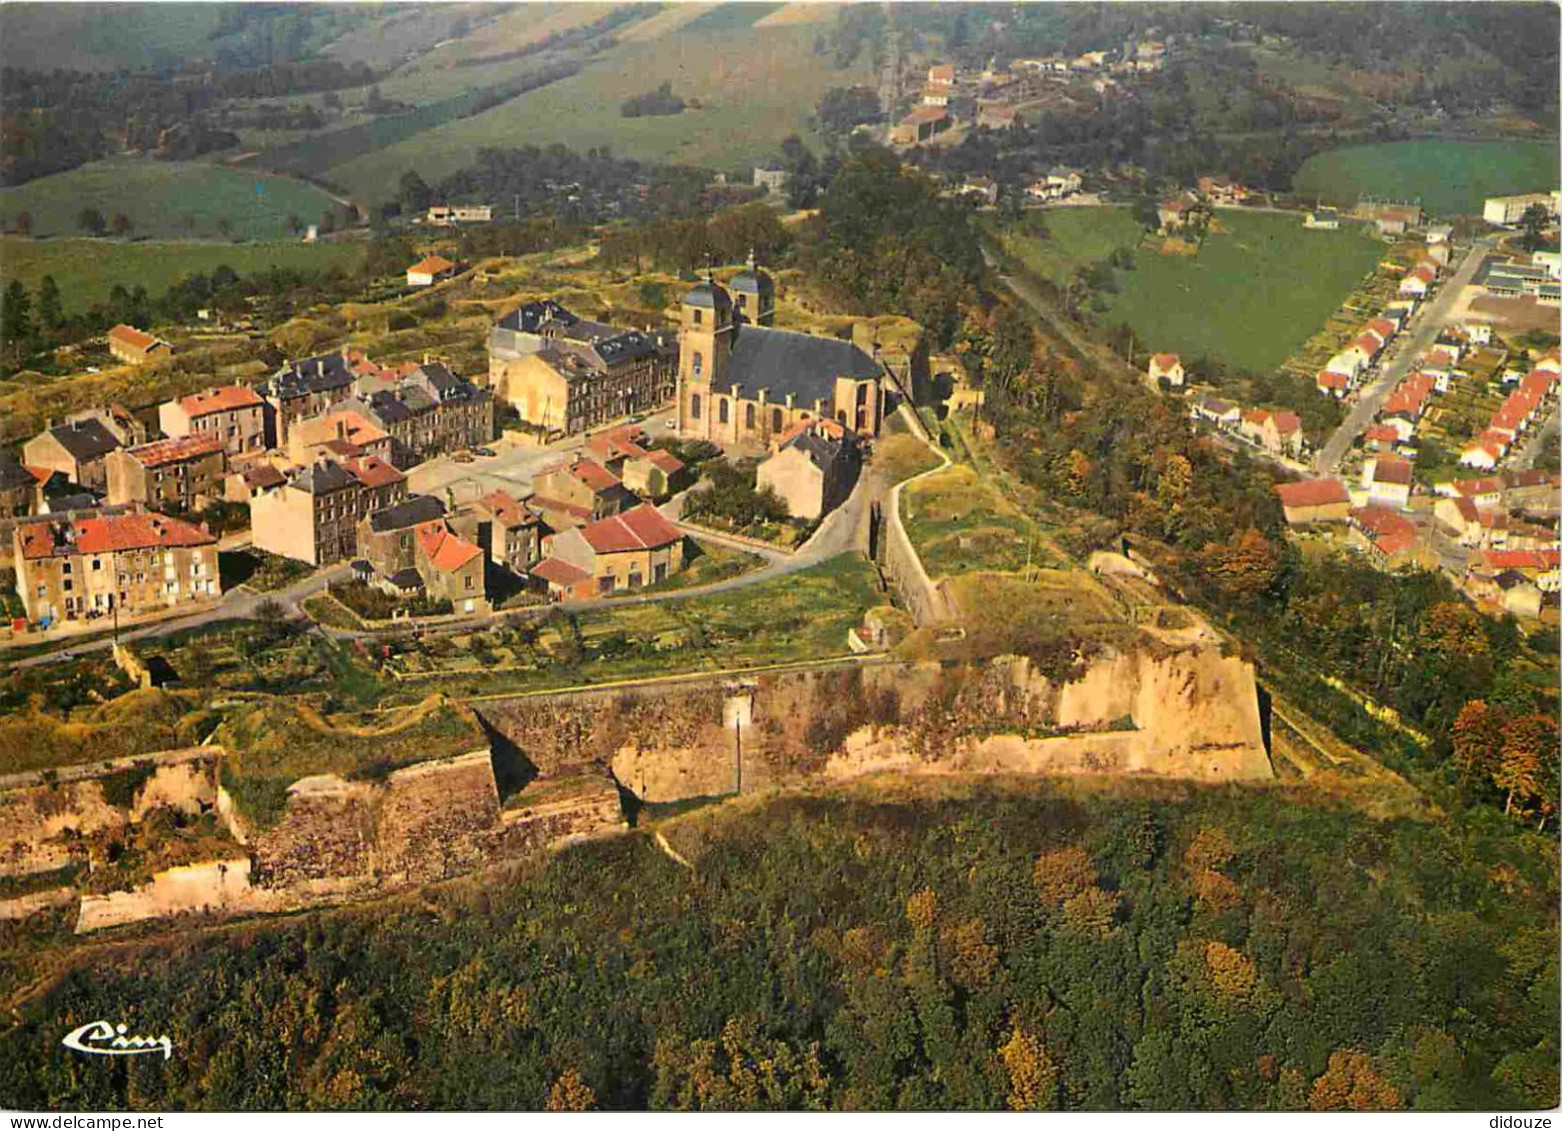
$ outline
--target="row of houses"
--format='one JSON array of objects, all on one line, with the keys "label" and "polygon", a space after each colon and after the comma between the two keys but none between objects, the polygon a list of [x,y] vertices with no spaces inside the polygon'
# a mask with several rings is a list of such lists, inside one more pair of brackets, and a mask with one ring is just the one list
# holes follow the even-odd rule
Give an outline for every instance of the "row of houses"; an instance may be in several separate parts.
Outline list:
[{"label": "row of houses", "polygon": [[1549,412],[1556,397],[1562,366],[1557,349],[1553,349],[1539,360],[1534,368],[1527,373],[1494,413],[1487,428],[1466,444],[1460,455],[1460,465],[1479,470],[1494,470],[1530,427],[1542,421]]},{"label": "row of houses", "polygon": [[1364,383],[1380,362],[1388,345],[1406,325],[1414,309],[1414,300],[1401,300],[1387,305],[1381,312],[1364,324],[1356,337],[1329,359],[1324,368],[1316,374],[1316,387],[1322,395],[1342,399]]}]

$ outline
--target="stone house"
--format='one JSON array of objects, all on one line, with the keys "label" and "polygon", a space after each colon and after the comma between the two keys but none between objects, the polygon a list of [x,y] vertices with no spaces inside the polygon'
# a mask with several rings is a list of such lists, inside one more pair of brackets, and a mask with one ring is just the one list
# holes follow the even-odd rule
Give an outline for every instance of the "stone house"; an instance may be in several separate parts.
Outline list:
[{"label": "stone house", "polygon": [[109,352],[116,359],[128,364],[139,365],[166,358],[172,355],[172,348],[169,343],[129,325],[119,324],[110,330],[107,337]]},{"label": "stone house", "polygon": [[340,462],[326,458],[294,471],[283,486],[257,492],[250,501],[252,538],[256,548],[319,566],[353,558],[357,551],[357,529],[360,519],[406,497],[406,477],[390,464],[373,456]]},{"label": "stone house", "polygon": [[155,510],[195,511],[223,498],[228,454],[221,436],[208,434],[161,440],[131,448],[116,449],[107,459],[108,502],[112,505],[141,503]]},{"label": "stone house", "polygon": [[1289,527],[1332,522],[1342,522],[1348,519],[1351,507],[1349,492],[1338,479],[1305,480],[1293,483],[1278,484],[1273,488],[1282,505],[1285,519]]},{"label": "stone house", "polygon": [[22,463],[28,467],[60,472],[71,482],[98,493],[105,492],[107,485],[106,459],[109,454],[122,446],[121,441],[97,419],[87,418],[69,421],[62,425],[51,427],[25,443],[22,452]]},{"label": "stone house", "polygon": [[159,425],[163,433],[170,438],[199,437],[217,437],[229,454],[236,456],[261,452],[273,445],[267,404],[256,391],[244,386],[231,385],[202,391],[159,405]]},{"label": "stone house", "polygon": [[77,518],[71,521],[39,521],[19,524],[12,533],[17,591],[31,622],[83,619],[119,610],[132,615],[216,597],[221,593],[215,536],[201,526],[156,514],[134,513]]},{"label": "stone house", "polygon": [[817,420],[800,424],[777,441],[775,453],[758,465],[756,479],[757,489],[770,488],[787,506],[791,517],[811,521],[821,518],[848,498],[860,474],[861,456],[856,439],[834,421]]},{"label": "stone house", "polygon": [[544,558],[531,572],[545,581],[553,597],[580,598],[636,589],[660,582],[683,567],[683,536],[679,529],[647,503],[620,514],[546,536],[543,541]]},{"label": "stone house", "polygon": [[1158,353],[1151,356],[1148,367],[1148,376],[1153,382],[1165,378],[1172,387],[1181,388],[1185,382],[1185,373],[1178,354],[1172,353]]}]

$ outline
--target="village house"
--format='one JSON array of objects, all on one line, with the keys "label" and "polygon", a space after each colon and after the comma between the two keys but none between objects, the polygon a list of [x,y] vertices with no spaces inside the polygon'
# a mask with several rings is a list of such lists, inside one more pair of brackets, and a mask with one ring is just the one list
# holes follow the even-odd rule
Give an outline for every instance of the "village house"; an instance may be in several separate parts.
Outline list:
[{"label": "village house", "polygon": [[922,93],[920,102],[922,106],[948,107],[952,95],[951,89],[946,87],[926,87]]},{"label": "village house", "polygon": [[479,446],[494,438],[494,398],[490,392],[455,374],[440,362],[427,362],[390,381],[376,375],[357,377],[353,386],[359,395],[342,403],[341,409],[352,412],[390,437],[391,463],[404,470],[438,456]]},{"label": "village house", "polygon": [[215,536],[201,526],[156,514],[131,513],[80,518],[70,521],[41,521],[19,524],[13,532],[13,558],[17,576],[16,589],[31,623],[78,619],[115,612],[133,615],[187,604],[221,595]]},{"label": "village house", "polygon": [[996,130],[1009,130],[1022,121],[1021,113],[1013,106],[990,102],[980,102],[977,108],[977,125],[981,128]]},{"label": "village house", "polygon": [[112,403],[106,407],[94,407],[70,414],[65,417],[65,423],[92,420],[100,424],[123,446],[133,446],[147,442],[150,437],[148,426],[120,403]]},{"label": "village house", "polygon": [[1213,204],[1224,205],[1239,205],[1249,196],[1249,191],[1240,184],[1208,176],[1197,178],[1197,187],[1200,194]]},{"label": "village house", "polygon": [[96,493],[106,492],[107,482],[106,458],[109,454],[122,446],[121,441],[97,419],[74,420],[48,429],[25,443],[22,450],[22,462],[26,467],[60,472],[71,482]]},{"label": "village house", "polygon": [[169,358],[173,351],[169,343],[129,325],[119,324],[110,330],[107,337],[109,352],[114,358],[128,364],[139,365]]},{"label": "village house", "polygon": [[553,464],[534,473],[532,482],[533,494],[526,502],[541,514],[549,527],[557,531],[578,526],[623,512],[640,502],[615,474],[592,459],[577,455],[571,460]]},{"label": "village house", "polygon": [[945,63],[930,65],[927,74],[927,87],[948,89],[954,86],[957,76],[957,70],[955,64]]},{"label": "village house", "polygon": [[525,576],[541,556],[541,540],[545,529],[541,514],[527,504],[502,491],[493,491],[464,505],[449,519],[453,528],[481,547],[495,566],[518,576]]},{"label": "village house", "polygon": [[290,430],[287,450],[289,459],[295,464],[304,465],[326,456],[343,459],[372,454],[388,462],[394,462],[393,440],[389,434],[369,420],[349,402],[321,416],[297,421]]},{"label": "village house", "polygon": [[1413,476],[1413,466],[1409,460],[1396,455],[1384,454],[1364,460],[1361,476],[1361,486],[1366,490],[1369,503],[1384,507],[1403,509],[1409,505]]},{"label": "village house", "polygon": [[1381,422],[1369,426],[1363,434],[1363,448],[1369,452],[1390,452],[1406,441],[1407,437],[1402,434],[1400,422],[1397,417],[1395,422]]},{"label": "village house", "polygon": [[528,303],[502,317],[489,334],[489,386],[494,395],[514,408],[522,420],[547,431],[577,434],[663,403],[672,396],[675,385],[676,352],[670,336],[617,327],[580,318],[554,300]]},{"label": "village house", "polygon": [[753,188],[765,190],[769,195],[779,195],[785,191],[790,183],[791,173],[778,162],[772,162],[766,165],[753,167]]},{"label": "village house", "polygon": [[1304,220],[1304,228],[1315,230],[1338,230],[1341,224],[1340,214],[1335,209],[1317,208],[1308,212]]},{"label": "village house", "polygon": [[646,435],[638,426],[629,425],[593,436],[586,441],[584,450],[623,483],[624,487],[644,499],[659,500],[688,485],[685,465],[668,451],[649,447]]},{"label": "village house", "polygon": [[456,612],[467,614],[488,610],[484,550],[454,530],[446,518],[443,504],[433,496],[412,496],[360,518],[356,538],[360,559],[354,562],[354,575],[399,598],[422,594],[433,600],[448,600]]},{"label": "village house", "polygon": [[1161,231],[1170,233],[1181,229],[1186,221],[1187,206],[1182,200],[1173,199],[1160,202],[1157,208],[1157,215]]},{"label": "village house", "polygon": [[159,407],[159,426],[167,437],[174,438],[211,436],[219,439],[229,455],[237,456],[263,451],[274,443],[268,423],[268,406],[256,391],[245,386],[231,385],[207,390],[163,403]]},{"label": "village house", "polygon": [[227,452],[221,438],[215,435],[197,435],[157,441],[132,448],[115,449],[106,460],[108,501],[111,505],[141,503],[155,510],[195,511],[223,498],[227,464]]},{"label": "village house", "polygon": [[1486,198],[1483,207],[1483,218],[1487,224],[1504,227],[1518,224],[1531,206],[1538,204],[1547,210],[1548,216],[1555,216],[1559,211],[1559,202],[1562,198],[1562,193],[1553,191]]},{"label": "village house", "polygon": [[353,558],[357,551],[357,525],[364,516],[395,503],[406,496],[406,477],[386,461],[370,456],[342,462],[325,458],[290,473],[284,485],[256,493],[250,501],[252,538],[255,547],[318,567]]},{"label": "village house", "polygon": [[1407,273],[1401,280],[1398,290],[1399,295],[1422,299],[1428,294],[1437,277],[1435,264],[1422,263]]},{"label": "village house", "polygon": [[224,500],[228,502],[247,504],[256,493],[278,487],[286,482],[286,475],[272,463],[264,461],[255,461],[248,466],[238,469],[231,469],[224,482]]},{"label": "village house", "polygon": [[756,489],[768,488],[787,505],[790,517],[810,521],[821,518],[848,498],[857,480],[861,466],[861,453],[855,438],[836,422],[826,419],[817,419],[799,424],[776,440],[774,453],[757,466]]},{"label": "village house", "polygon": [[1500,547],[1506,545],[1511,521],[1506,511],[1499,509],[1480,509],[1470,498],[1438,498],[1433,509],[1434,517],[1441,528],[1462,545],[1470,547]]},{"label": "village house", "polygon": [[1300,419],[1294,412],[1279,410],[1252,409],[1242,411],[1238,429],[1240,435],[1275,455],[1294,458],[1301,454],[1303,435]]},{"label": "village house", "polygon": [[1340,399],[1346,397],[1351,385],[1351,376],[1343,372],[1338,372],[1328,369],[1318,371],[1315,378],[1317,390],[1324,395]]},{"label": "village house", "polygon": [[1418,545],[1414,523],[1396,511],[1382,506],[1371,505],[1351,510],[1348,543],[1365,554],[1369,561],[1378,569],[1393,570],[1427,563],[1427,553]]},{"label": "village house", "polygon": [[1148,367],[1148,375],[1151,381],[1166,380],[1171,387],[1182,388],[1185,380],[1184,370],[1178,354],[1172,353],[1158,353],[1151,356]]},{"label": "village house", "polygon": [[967,197],[974,197],[982,203],[990,206],[996,204],[998,193],[998,184],[989,177],[978,175],[966,176],[958,190],[959,195]]},{"label": "village house", "polygon": [[1026,191],[1027,195],[1035,199],[1046,201],[1063,199],[1082,191],[1083,179],[1077,171],[1056,166],[1042,178],[1030,185]]},{"label": "village house", "polygon": [[464,223],[487,223],[492,221],[492,207],[488,205],[456,205],[443,204],[429,206],[426,215],[427,224],[443,226]]},{"label": "village house", "polygon": [[319,416],[348,399],[352,393],[355,376],[350,366],[349,350],[344,349],[286,364],[257,390],[271,407],[274,433],[272,443],[279,446],[288,445],[290,428],[296,421]]},{"label": "village house", "polygon": [[28,515],[33,512],[35,495],[38,480],[13,453],[0,448],[0,518]]},{"label": "village house", "polygon": [[1459,461],[1460,465],[1476,470],[1494,470],[1506,454],[1511,442],[1511,437],[1497,431],[1487,430],[1479,434],[1462,448]]},{"label": "village house", "polygon": [[889,140],[892,145],[908,146],[929,140],[952,127],[953,121],[946,107],[919,105],[913,109],[892,128]]},{"label": "village house", "polygon": [[1280,500],[1286,522],[1290,527],[1347,521],[1351,508],[1350,496],[1344,484],[1336,478],[1306,480],[1293,483],[1276,484],[1273,489]]},{"label": "village house", "polygon": [[532,575],[546,581],[550,594],[558,598],[582,598],[609,594],[622,590],[633,590],[661,582],[683,567],[683,533],[652,506],[644,503],[620,514],[546,536],[543,541],[544,558],[532,571]]},{"label": "village house", "polygon": [[1210,423],[1221,429],[1236,429],[1241,425],[1242,413],[1240,406],[1206,394],[1196,398],[1190,409],[1190,415],[1193,419]]},{"label": "village house", "polygon": [[732,299],[726,289],[709,278],[688,291],[682,302],[677,385],[677,429],[682,436],[707,440],[722,445],[768,448],[772,438],[806,420],[828,417],[862,436],[877,436],[885,414],[885,367],[853,342],[740,323],[734,319]]},{"label": "village house", "polygon": [[426,287],[453,277],[457,270],[457,264],[439,255],[429,255],[406,269],[406,286],[411,287]]}]

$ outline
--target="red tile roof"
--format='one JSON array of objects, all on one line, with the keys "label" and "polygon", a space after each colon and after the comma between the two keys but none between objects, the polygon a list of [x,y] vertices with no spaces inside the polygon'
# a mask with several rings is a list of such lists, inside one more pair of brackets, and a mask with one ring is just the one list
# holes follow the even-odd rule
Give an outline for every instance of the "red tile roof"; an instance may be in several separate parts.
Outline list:
[{"label": "red tile roof", "polygon": [[345,461],[342,466],[356,477],[364,486],[372,488],[391,485],[405,480],[406,476],[389,463],[373,455]]},{"label": "red tile roof", "polygon": [[1274,413],[1273,417],[1277,432],[1281,435],[1289,435],[1300,430],[1301,424],[1298,414],[1290,411],[1281,410]]},{"label": "red tile roof", "polygon": [[1459,495],[1468,497],[1478,495],[1482,495],[1501,491],[1505,485],[1504,480],[1497,477],[1482,477],[1455,481],[1452,486]]},{"label": "red tile roof", "polygon": [[1483,563],[1492,570],[1515,569],[1531,569],[1541,570],[1557,568],[1559,561],[1559,552],[1555,550],[1485,550],[1482,555]]},{"label": "red tile roof", "polygon": [[191,418],[213,413],[261,406],[264,402],[253,389],[245,386],[231,385],[208,390],[181,398],[179,404]]},{"label": "red tile roof", "polygon": [[1349,386],[1349,377],[1345,374],[1328,370],[1323,370],[1318,372],[1316,380],[1319,388],[1328,389],[1343,389]]},{"label": "red tile roof", "polygon": [[1410,548],[1415,542],[1415,528],[1412,522],[1396,512],[1385,507],[1370,505],[1352,511],[1350,517],[1355,524],[1368,534],[1377,548],[1385,554],[1394,554]]},{"label": "red tile roof", "polygon": [[538,516],[531,510],[506,492],[495,491],[481,497],[480,501],[496,518],[507,526],[516,526],[527,525],[538,521]]},{"label": "red tile roof", "polygon": [[592,549],[599,553],[613,553],[656,548],[678,542],[683,534],[653,506],[642,504],[623,513],[591,523],[582,528],[581,532]]},{"label": "red tile roof", "polygon": [[1392,425],[1384,424],[1376,424],[1368,428],[1365,433],[1365,439],[1369,441],[1393,443],[1399,443],[1399,433]]},{"label": "red tile roof", "polygon": [[136,349],[144,351],[160,341],[156,337],[126,324],[118,324],[107,333],[110,340],[119,341]]},{"label": "red tile roof", "polygon": [[594,491],[604,491],[620,484],[621,480],[609,470],[592,460],[581,458],[570,466],[570,473]]},{"label": "red tile roof", "polygon": [[1310,507],[1322,506],[1349,502],[1349,494],[1344,485],[1337,479],[1314,479],[1275,485],[1273,489],[1285,508]]},{"label": "red tile roof", "polygon": [[1152,362],[1157,370],[1164,372],[1180,364],[1179,354],[1173,353],[1158,353],[1153,355]]},{"label": "red tile roof", "polygon": [[1373,471],[1373,482],[1394,485],[1408,485],[1412,482],[1413,466],[1408,459],[1391,455],[1385,455],[1377,458]]},{"label": "red tile roof", "polygon": [[541,560],[529,570],[531,574],[561,587],[568,587],[593,576],[588,572],[563,560],[550,557]]},{"label": "red tile roof", "polygon": [[146,468],[153,468],[201,457],[222,451],[224,447],[223,441],[217,436],[192,436],[161,440],[128,449],[126,454]]},{"label": "red tile roof", "polygon": [[1379,317],[1368,322],[1366,328],[1386,340],[1396,332],[1397,328],[1393,321],[1387,318]]},{"label": "red tile roof", "polygon": [[216,537],[203,528],[185,521],[151,513],[132,513],[79,519],[67,525],[74,536],[73,541],[56,543],[53,532],[58,524],[47,522],[29,523],[18,528],[23,557],[32,560],[75,553],[96,554],[112,552],[211,545],[216,543]]},{"label": "red tile roof", "polygon": [[421,548],[435,569],[445,573],[460,568],[482,553],[480,548],[456,535],[445,524],[444,520],[440,519],[421,524],[415,528]]},{"label": "red tile roof", "polygon": [[422,273],[434,275],[447,271],[455,267],[454,263],[438,255],[431,255],[408,268],[408,273]]}]

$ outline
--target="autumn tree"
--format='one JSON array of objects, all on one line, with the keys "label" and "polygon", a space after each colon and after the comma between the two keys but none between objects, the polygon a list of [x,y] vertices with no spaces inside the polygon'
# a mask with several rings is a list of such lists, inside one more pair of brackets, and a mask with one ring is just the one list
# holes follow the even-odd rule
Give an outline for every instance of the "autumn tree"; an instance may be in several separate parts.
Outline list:
[{"label": "autumn tree", "polygon": [[938,905],[937,893],[929,888],[924,888],[915,893],[907,899],[905,906],[906,917],[915,929],[927,930],[932,928],[936,920]]},{"label": "autumn tree", "polygon": [[1223,542],[1213,544],[1204,552],[1204,565],[1219,586],[1240,601],[1252,601],[1272,591],[1278,578],[1280,565],[1279,554],[1273,543],[1254,527],[1248,527]]},{"label": "autumn tree", "polygon": [[1050,911],[1058,910],[1068,901],[1096,884],[1097,874],[1092,858],[1080,846],[1071,845],[1041,855],[1034,864],[1033,876],[1041,903]]},{"label": "autumn tree", "polygon": [[998,1050],[1008,1076],[1010,1088],[1006,1103],[1011,1111],[1054,1110],[1057,1102],[1058,1070],[1041,1041],[1020,1027],[1016,1027],[1008,1040]]},{"label": "autumn tree", "polygon": [[1522,809],[1540,808],[1549,800],[1554,808],[1555,790],[1555,767],[1557,722],[1547,716],[1535,714],[1512,720],[1503,728],[1503,742],[1493,780],[1497,787],[1506,792],[1505,813],[1513,813],[1516,801]]},{"label": "autumn tree", "polygon": [[593,1109],[597,1101],[594,1092],[584,1081],[575,1067],[569,1067],[561,1074],[550,1088],[545,1105],[548,1112],[581,1112]]},{"label": "autumn tree", "polygon": [[1399,1091],[1379,1073],[1371,1058],[1365,1053],[1353,1050],[1342,1050],[1331,1053],[1325,1072],[1315,1080],[1309,1098],[1309,1108],[1314,1111],[1376,1111],[1400,1109],[1404,1105]]},{"label": "autumn tree", "polygon": [[1483,782],[1489,779],[1497,769],[1502,745],[1502,724],[1500,715],[1481,700],[1470,700],[1462,707],[1451,728],[1452,757],[1462,783],[1467,786],[1472,782]]},{"label": "autumn tree", "polygon": [[987,985],[999,963],[999,949],[989,941],[986,924],[980,917],[956,925],[945,933],[945,946],[950,956],[950,974],[956,984],[968,990],[975,991]]}]

